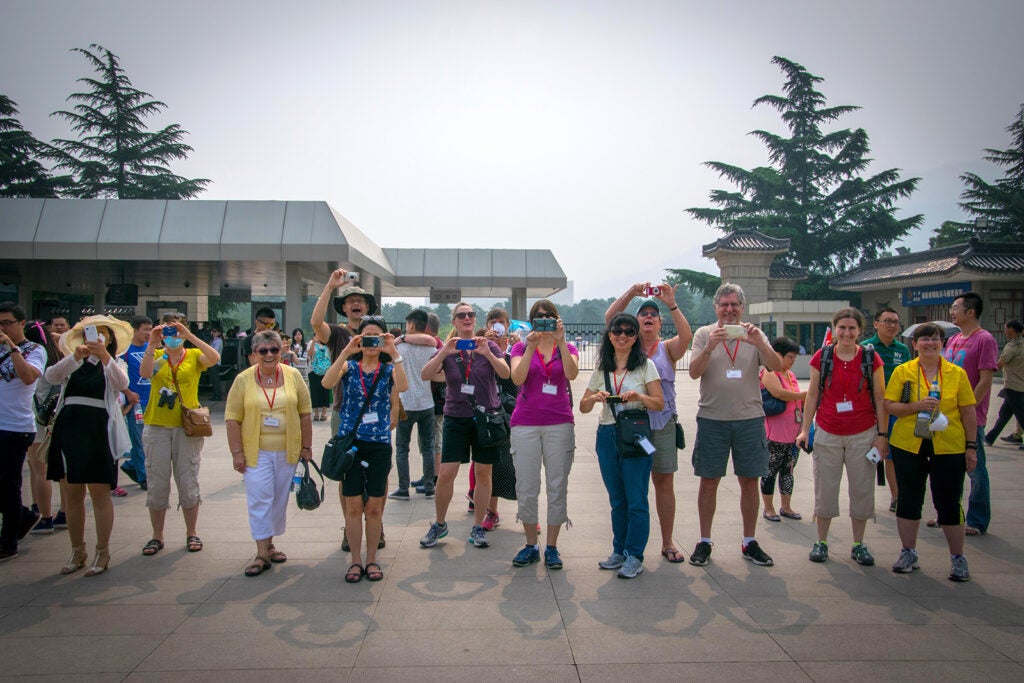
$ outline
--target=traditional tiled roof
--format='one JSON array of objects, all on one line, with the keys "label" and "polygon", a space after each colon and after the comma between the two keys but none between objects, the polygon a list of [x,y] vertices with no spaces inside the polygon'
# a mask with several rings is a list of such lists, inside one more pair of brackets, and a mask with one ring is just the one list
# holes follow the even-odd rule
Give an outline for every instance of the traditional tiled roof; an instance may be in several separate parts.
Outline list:
[{"label": "traditional tiled roof", "polygon": [[729,251],[758,251],[783,253],[789,250],[790,240],[786,238],[776,238],[765,235],[752,228],[739,228],[712,243],[703,246],[703,256],[710,256],[718,250]]},{"label": "traditional tiled roof", "polygon": [[1024,243],[1001,242],[983,243],[973,239],[966,243],[915,253],[878,259],[830,279],[829,284],[832,289],[854,289],[894,280],[920,280],[951,277],[955,273],[972,274],[1024,273]]},{"label": "traditional tiled roof", "polygon": [[802,280],[807,278],[808,273],[807,268],[790,265],[780,261],[778,259],[770,265],[769,280]]}]

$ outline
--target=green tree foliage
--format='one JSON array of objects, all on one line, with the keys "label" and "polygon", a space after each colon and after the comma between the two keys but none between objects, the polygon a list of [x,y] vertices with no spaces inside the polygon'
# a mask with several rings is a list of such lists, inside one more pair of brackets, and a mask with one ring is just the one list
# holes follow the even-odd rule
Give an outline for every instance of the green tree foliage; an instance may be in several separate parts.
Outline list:
[{"label": "green tree foliage", "polygon": [[921,214],[899,219],[895,216],[897,200],[913,193],[919,179],[900,179],[899,169],[889,169],[870,176],[864,174],[871,161],[868,134],[862,129],[823,130],[842,116],[858,109],[854,106],[826,106],[826,97],[815,88],[825,79],[811,74],[802,66],[780,56],[772,59],[786,77],[782,95],[765,95],[754,100],[754,106],[767,105],[779,111],[789,137],[761,130],[751,132],[767,147],[770,165],[749,170],[717,161],[704,162],[738,187],[734,190],[713,190],[709,196],[714,207],[686,209],[691,216],[727,233],[739,227],[750,226],[769,236],[791,239],[791,252],[783,259],[791,264],[806,266],[811,273],[833,274],[878,256],[924,220]]},{"label": "green tree foliage", "polygon": [[1022,104],[1012,124],[1005,129],[1011,135],[1011,147],[1005,150],[985,149],[985,160],[1005,168],[1007,173],[993,183],[988,183],[976,174],[966,172],[960,177],[966,188],[961,194],[960,208],[977,219],[972,222],[945,221],[935,232],[935,236],[930,239],[930,246],[935,247],[961,243],[974,236],[984,240],[1024,242],[1024,104]]},{"label": "green tree foliage", "polygon": [[100,45],[93,44],[87,49],[77,48],[73,50],[83,55],[99,76],[79,79],[87,91],[72,94],[66,99],[76,103],[71,111],[61,110],[52,114],[67,120],[79,138],[75,140],[55,139],[50,156],[57,166],[68,171],[75,177],[71,196],[86,198],[184,199],[198,195],[210,181],[205,179],[187,179],[172,173],[169,163],[184,159],[193,149],[182,141],[186,133],[177,123],[155,131],[147,129],[144,119],[159,114],[167,105],[151,98],[150,94],[135,88],[114,54]]},{"label": "green tree foliage", "polygon": [[45,153],[47,145],[36,139],[29,131],[25,130],[17,117],[18,111],[16,103],[7,96],[0,94],[0,197],[56,197],[61,189],[67,186],[71,179],[66,176],[54,177],[38,159]]}]

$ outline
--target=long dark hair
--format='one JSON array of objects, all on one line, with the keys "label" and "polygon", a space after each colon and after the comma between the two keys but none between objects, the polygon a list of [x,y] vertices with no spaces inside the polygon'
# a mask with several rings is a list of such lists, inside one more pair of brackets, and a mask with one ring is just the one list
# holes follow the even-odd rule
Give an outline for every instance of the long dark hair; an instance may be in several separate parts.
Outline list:
[{"label": "long dark hair", "polygon": [[607,326],[602,338],[598,361],[598,369],[605,372],[614,372],[617,368],[615,349],[610,339],[610,333],[611,329],[629,327],[636,333],[633,338],[634,343],[630,350],[626,366],[629,371],[636,370],[644,364],[647,358],[642,346],[638,341],[639,329],[639,323],[636,317],[627,313],[620,313],[613,317]]},{"label": "long dark hair", "polygon": [[33,342],[41,345],[46,349],[47,357],[46,367],[49,368],[61,359],[62,355],[59,350],[57,345],[50,334],[46,331],[44,322],[37,320],[33,320],[26,323],[24,327],[24,334],[27,339]]}]

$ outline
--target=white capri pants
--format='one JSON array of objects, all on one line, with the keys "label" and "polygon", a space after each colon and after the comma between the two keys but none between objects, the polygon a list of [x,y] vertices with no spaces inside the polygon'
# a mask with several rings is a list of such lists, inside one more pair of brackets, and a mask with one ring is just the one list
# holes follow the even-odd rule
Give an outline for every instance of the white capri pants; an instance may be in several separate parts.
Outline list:
[{"label": "white capri pants", "polygon": [[538,503],[540,488],[542,463],[545,472],[547,505],[546,526],[557,526],[567,522],[567,480],[573,463],[575,444],[573,423],[544,426],[512,426],[511,431],[511,442],[516,473],[516,493],[518,501],[518,516],[521,522],[531,525],[539,523]]},{"label": "white capri pants", "polygon": [[257,466],[248,466],[243,475],[246,490],[250,529],[254,540],[262,540],[284,534],[286,529],[286,518],[290,489],[296,465],[287,463],[287,453],[259,450]]}]

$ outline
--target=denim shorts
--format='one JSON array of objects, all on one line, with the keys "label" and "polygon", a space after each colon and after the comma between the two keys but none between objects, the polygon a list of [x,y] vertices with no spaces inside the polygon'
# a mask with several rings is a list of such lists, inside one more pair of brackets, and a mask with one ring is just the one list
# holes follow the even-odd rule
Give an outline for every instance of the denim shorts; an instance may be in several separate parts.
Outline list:
[{"label": "denim shorts", "polygon": [[759,417],[744,420],[722,421],[698,417],[696,437],[693,449],[692,461],[695,476],[706,478],[720,478],[725,476],[731,450],[735,475],[739,477],[756,478],[767,476],[769,459],[764,419]]}]

